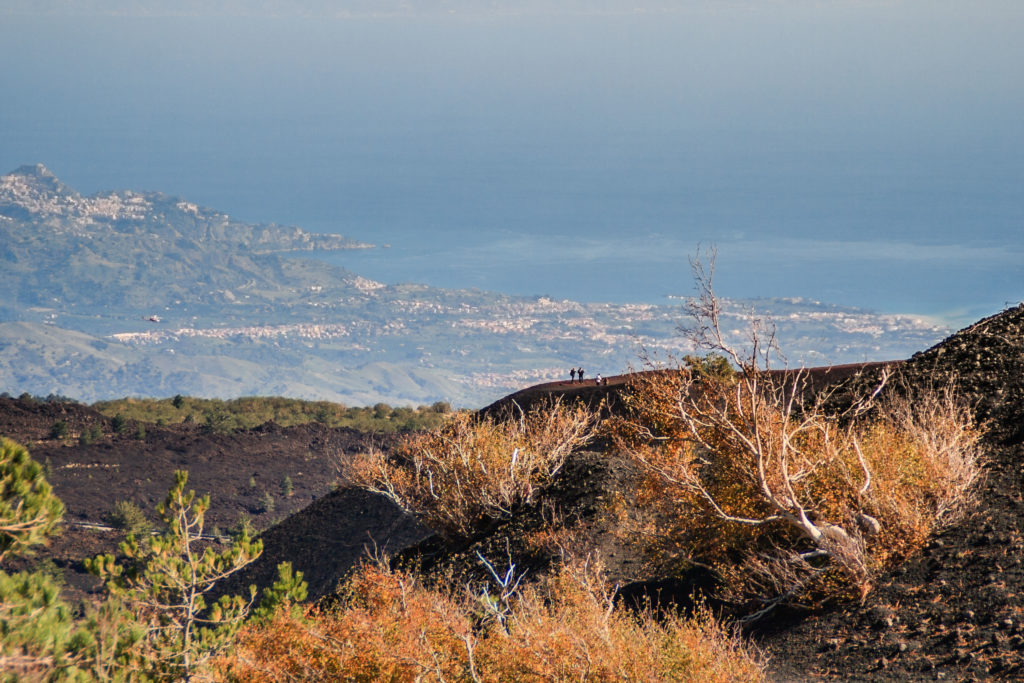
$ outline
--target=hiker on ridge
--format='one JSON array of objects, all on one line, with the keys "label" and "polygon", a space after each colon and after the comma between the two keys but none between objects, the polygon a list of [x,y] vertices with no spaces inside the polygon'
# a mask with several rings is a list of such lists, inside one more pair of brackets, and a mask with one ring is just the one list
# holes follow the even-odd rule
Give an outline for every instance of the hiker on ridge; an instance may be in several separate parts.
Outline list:
[{"label": "hiker on ridge", "polygon": [[576,372],[577,372],[575,367],[573,367],[570,372],[571,379],[571,383],[574,383],[576,378]]},{"label": "hiker on ridge", "polygon": [[582,384],[583,381],[584,375],[584,368],[580,367],[577,372],[579,380]]}]

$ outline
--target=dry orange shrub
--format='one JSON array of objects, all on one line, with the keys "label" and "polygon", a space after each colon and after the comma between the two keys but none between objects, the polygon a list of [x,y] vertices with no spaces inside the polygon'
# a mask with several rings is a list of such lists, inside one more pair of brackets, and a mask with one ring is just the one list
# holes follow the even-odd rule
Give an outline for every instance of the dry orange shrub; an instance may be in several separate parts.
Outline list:
[{"label": "dry orange shrub", "polygon": [[468,652],[463,637],[471,644],[475,638],[470,621],[454,602],[437,592],[426,589],[411,576],[393,572],[376,565],[368,565],[352,577],[344,607],[324,610],[311,609],[304,617],[281,609],[265,624],[247,626],[240,634],[232,656],[222,661],[220,669],[225,679],[241,681],[297,680],[414,681],[431,672],[436,680],[448,680],[462,668]]},{"label": "dry orange shrub", "polygon": [[653,681],[752,682],[763,680],[764,662],[760,655],[704,614],[688,621],[673,616],[661,621],[614,609],[610,591],[598,572],[578,565],[567,568],[542,585],[523,588],[504,622],[481,620],[481,604],[469,591],[427,588],[410,575],[371,565],[362,568],[353,578],[342,607],[324,611],[311,611],[302,619],[283,611],[267,624],[245,628],[231,657],[221,661],[221,677],[232,680],[471,681]]},{"label": "dry orange shrub", "polygon": [[357,455],[346,465],[346,475],[353,484],[387,496],[400,506],[418,515],[428,526],[450,537],[469,537],[489,520],[508,517],[516,507],[533,501],[535,494],[559,472],[571,452],[592,439],[598,414],[581,404],[570,406],[556,401],[527,411],[518,411],[502,419],[480,418],[467,414],[459,414],[435,431],[407,439],[390,458],[379,450]]},{"label": "dry orange shrub", "polygon": [[493,672],[486,680],[558,681],[571,680],[611,681],[755,681],[763,678],[763,665],[757,655],[705,613],[686,620],[676,616],[666,616],[659,623],[648,614],[638,616],[614,609],[611,592],[598,572],[590,571],[580,564],[570,565],[537,590],[525,590],[507,632],[496,629],[478,651],[477,659]]},{"label": "dry orange shrub", "polygon": [[628,398],[629,416],[615,424],[617,444],[647,472],[640,497],[660,512],[661,527],[650,531],[648,549],[659,562],[697,562],[715,566],[734,596],[771,600],[827,596],[850,591],[866,595],[872,577],[918,548],[933,531],[965,508],[980,471],[976,447],[979,434],[951,389],[894,395],[869,411],[864,403],[843,421],[823,412],[821,397],[808,397],[802,373],[768,373],[749,366],[742,373],[713,375],[687,367],[640,376]]}]

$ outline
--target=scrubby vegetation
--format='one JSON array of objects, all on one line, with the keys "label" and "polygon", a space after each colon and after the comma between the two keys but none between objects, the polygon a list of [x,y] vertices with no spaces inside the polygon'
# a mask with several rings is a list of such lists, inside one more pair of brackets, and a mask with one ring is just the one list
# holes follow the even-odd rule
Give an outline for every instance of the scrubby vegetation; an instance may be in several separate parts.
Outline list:
[{"label": "scrubby vegetation", "polygon": [[475,592],[464,586],[428,587],[413,574],[391,570],[381,563],[363,566],[348,583],[340,606],[299,615],[280,610],[269,622],[244,629],[233,652],[221,662],[222,674],[230,680],[489,681],[646,681],[755,682],[763,679],[764,658],[705,614],[689,620],[671,616],[659,622],[649,614],[637,615],[614,608],[611,591],[598,570],[586,565],[568,565],[541,584],[526,586],[506,598],[507,609],[496,619],[495,597],[485,591]]},{"label": "scrubby vegetation", "polygon": [[346,427],[369,432],[401,432],[432,429],[440,425],[453,410],[448,403],[442,402],[416,407],[393,407],[382,403],[366,407],[351,407],[324,401],[310,401],[279,397],[246,397],[228,400],[185,397],[179,395],[169,399],[152,399],[130,398],[95,403],[92,407],[108,417],[149,423],[170,424],[199,422],[209,433],[223,433],[238,429],[252,428],[271,421],[283,426],[318,423],[331,427]]},{"label": "scrubby vegetation", "polygon": [[[199,546],[209,499],[184,490],[188,475],[181,471],[158,512],[167,530],[141,540],[130,535],[116,556],[107,554],[86,561],[88,568],[106,581],[107,597],[78,618],[59,596],[59,586],[43,571],[0,576],[0,619],[4,634],[0,663],[7,673],[26,678],[52,680],[277,680],[300,679],[478,681],[520,680],[755,681],[763,679],[764,658],[705,614],[688,619],[672,616],[660,619],[615,608],[612,591],[596,564],[568,564],[540,583],[522,585],[513,566],[489,586],[444,584],[429,586],[413,574],[391,570],[384,561],[366,564],[345,584],[339,605],[329,609],[296,607],[306,592],[301,578],[286,564],[279,566],[279,577],[254,610],[255,589],[248,597],[224,596],[207,606],[206,597],[216,583],[255,559],[261,546],[243,531],[224,552]],[[31,486],[5,488],[7,547],[23,549],[52,531],[62,509],[24,449],[5,441],[5,459],[18,461],[11,482],[27,481]],[[539,415],[521,418],[529,433],[546,433],[553,427]],[[557,426],[572,412],[556,406]]]},{"label": "scrubby vegetation", "polygon": [[49,438],[58,440],[66,438],[68,435],[68,429],[66,421],[62,420],[58,420],[53,423],[49,433]]},{"label": "scrubby vegetation", "polygon": [[620,448],[646,472],[641,498],[655,513],[645,534],[647,549],[662,567],[713,565],[733,599],[753,598],[767,602],[836,596],[850,591],[863,598],[876,575],[916,551],[939,526],[951,522],[968,502],[980,469],[974,451],[978,434],[950,392],[884,400],[873,412],[844,424],[829,418],[815,406],[790,407],[783,397],[795,388],[778,386],[775,379],[744,374],[733,380],[713,380],[684,367],[673,373],[649,375],[635,384],[629,401],[635,412],[621,425]]},{"label": "scrubby vegetation", "polygon": [[101,426],[97,424],[93,424],[83,429],[79,437],[79,443],[82,445],[88,445],[102,438],[103,438],[103,431]]},{"label": "scrubby vegetation", "polygon": [[108,521],[113,527],[131,535],[140,536],[147,534],[151,530],[152,525],[141,508],[130,500],[119,500],[114,505],[108,516]]},{"label": "scrubby vegetation", "polygon": [[532,502],[534,496],[560,471],[571,452],[591,440],[597,423],[597,413],[582,405],[555,403],[496,419],[459,414],[439,429],[407,439],[390,457],[377,450],[356,456],[347,462],[346,475],[352,483],[388,497],[401,507],[421,517],[426,525],[453,538],[466,538],[479,531],[487,521],[509,517],[518,506]]},{"label": "scrubby vegetation", "polygon": [[[46,396],[40,396],[34,395],[28,392],[24,392],[16,397],[20,401],[32,403],[38,403],[55,404],[66,403],[75,404],[80,403],[75,399],[62,395],[52,393]],[[9,391],[0,392],[0,398],[9,399],[15,398]]]}]

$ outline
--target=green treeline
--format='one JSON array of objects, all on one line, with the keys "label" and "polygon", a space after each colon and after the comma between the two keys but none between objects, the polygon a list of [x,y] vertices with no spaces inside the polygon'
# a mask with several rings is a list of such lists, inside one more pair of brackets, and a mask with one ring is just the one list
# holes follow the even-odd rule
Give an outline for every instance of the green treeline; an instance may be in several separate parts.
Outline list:
[{"label": "green treeline", "polygon": [[289,426],[316,422],[329,427],[349,427],[363,431],[385,432],[412,431],[436,428],[452,410],[447,401],[416,407],[395,407],[382,403],[366,407],[347,407],[342,404],[324,401],[312,401],[280,397],[244,397],[230,400],[197,398],[178,395],[173,398],[161,399],[128,398],[94,403],[93,407],[106,416],[158,424],[197,423],[217,432],[228,432],[238,429],[252,428],[271,421],[282,426]]}]

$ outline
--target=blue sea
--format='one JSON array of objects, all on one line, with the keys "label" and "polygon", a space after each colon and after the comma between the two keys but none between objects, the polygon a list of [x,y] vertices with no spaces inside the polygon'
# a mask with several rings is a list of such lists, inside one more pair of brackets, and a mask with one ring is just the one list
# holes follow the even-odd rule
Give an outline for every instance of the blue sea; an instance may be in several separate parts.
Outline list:
[{"label": "blue sea", "polygon": [[955,325],[1024,300],[1024,90],[1018,68],[1024,61],[1024,12],[1018,3],[743,3],[693,0],[677,12],[369,17],[210,16],[4,15],[0,9],[0,173],[38,161],[83,194],[112,189],[161,190],[253,222],[278,222],[391,246],[317,256],[374,279],[594,301],[663,303],[667,296],[692,294],[689,259],[700,250],[717,249],[716,285],[721,295],[739,297],[800,297],[880,311],[937,316]]}]

